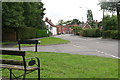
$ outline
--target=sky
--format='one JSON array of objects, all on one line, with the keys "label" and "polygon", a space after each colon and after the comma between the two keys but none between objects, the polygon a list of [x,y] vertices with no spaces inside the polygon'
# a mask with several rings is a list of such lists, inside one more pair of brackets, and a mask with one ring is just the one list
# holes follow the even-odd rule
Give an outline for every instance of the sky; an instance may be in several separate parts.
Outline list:
[{"label": "sky", "polygon": [[103,17],[103,13],[101,9],[100,11],[100,6],[96,5],[100,2],[97,0],[41,0],[44,4],[44,8],[46,8],[45,13],[46,13],[44,17],[48,17],[54,24],[57,24],[59,20],[68,21],[66,20],[79,19],[81,21],[86,21],[87,19],[86,12],[87,14],[87,9],[91,9],[93,14],[93,19],[96,20],[101,21],[102,17]]}]

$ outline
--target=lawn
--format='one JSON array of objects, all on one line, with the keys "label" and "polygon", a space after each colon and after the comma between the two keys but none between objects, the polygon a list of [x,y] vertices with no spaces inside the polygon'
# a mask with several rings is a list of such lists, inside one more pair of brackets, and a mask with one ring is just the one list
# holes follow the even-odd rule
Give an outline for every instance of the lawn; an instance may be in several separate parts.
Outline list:
[{"label": "lawn", "polygon": [[[60,39],[62,38],[50,37],[46,37],[48,38],[43,38],[38,40],[42,43],[38,44],[39,45],[49,45],[62,44],[69,43],[71,41]],[[21,44],[21,46],[34,46],[34,44]],[[14,46],[17,47],[18,47],[18,45]]]},{"label": "lawn", "polygon": [[[95,56],[78,55],[77,54],[73,55],[74,54],[62,53],[46,52],[33,52],[29,51],[26,56],[27,58],[30,57],[39,57],[39,58],[41,61],[41,78],[118,78],[118,59],[108,58],[99,57]],[[37,78],[37,72],[34,72],[30,74],[26,77],[29,78]],[[3,76],[5,77],[9,77],[9,71],[7,70],[3,70]],[[12,56],[4,56],[5,58],[9,58],[9,57],[17,59],[19,59],[19,57],[16,57],[16,58]],[[22,72],[20,71],[15,71],[16,74],[20,74]]]},{"label": "lawn", "polygon": [[0,45],[4,45],[11,44],[17,44],[16,40],[15,42],[11,41],[7,41],[5,42],[0,42]]}]

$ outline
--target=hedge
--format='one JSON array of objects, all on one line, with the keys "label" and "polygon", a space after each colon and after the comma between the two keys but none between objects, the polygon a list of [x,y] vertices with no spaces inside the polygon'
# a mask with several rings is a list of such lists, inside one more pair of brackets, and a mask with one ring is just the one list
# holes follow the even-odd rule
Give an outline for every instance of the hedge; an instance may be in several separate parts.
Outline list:
[{"label": "hedge", "polygon": [[85,37],[100,37],[101,35],[101,31],[99,29],[93,28],[91,29],[85,29],[82,31],[82,35]]},{"label": "hedge", "polygon": [[103,31],[103,33],[102,37],[105,38],[106,38],[119,39],[120,39],[120,31],[116,30],[106,30],[108,31]]},{"label": "hedge", "polygon": [[28,39],[33,38],[46,37],[50,35],[48,33],[47,35],[47,30],[41,30],[34,28],[30,27],[26,27],[24,28],[20,28],[18,31],[18,39]]},{"label": "hedge", "polygon": [[8,29],[5,28],[3,29],[3,33],[9,33],[14,31],[15,32],[16,32],[17,39],[15,40],[20,39],[20,40],[27,39],[35,38],[46,37],[50,35],[48,33],[47,35],[47,30],[43,29],[38,29],[30,27],[22,27],[14,29],[10,29],[6,28]]},{"label": "hedge", "polygon": [[49,36],[49,32],[47,35],[47,30],[38,30],[37,28],[36,32],[36,36],[37,38],[41,37],[45,37]]},{"label": "hedge", "polygon": [[102,33],[102,37],[105,38],[111,38],[111,30],[106,30],[108,31],[103,31]]}]

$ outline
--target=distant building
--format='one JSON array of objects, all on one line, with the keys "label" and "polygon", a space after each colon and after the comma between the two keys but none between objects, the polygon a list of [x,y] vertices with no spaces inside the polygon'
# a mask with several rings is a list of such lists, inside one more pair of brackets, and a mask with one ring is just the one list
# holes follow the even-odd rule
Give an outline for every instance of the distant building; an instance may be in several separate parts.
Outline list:
[{"label": "distant building", "polygon": [[46,25],[47,23],[47,28],[51,33],[51,35],[57,35],[57,29],[55,25],[53,24],[51,20],[50,20],[46,17],[45,21],[47,22]]},{"label": "distant building", "polygon": [[83,26],[83,29],[91,29],[91,26],[88,24],[86,22]]}]

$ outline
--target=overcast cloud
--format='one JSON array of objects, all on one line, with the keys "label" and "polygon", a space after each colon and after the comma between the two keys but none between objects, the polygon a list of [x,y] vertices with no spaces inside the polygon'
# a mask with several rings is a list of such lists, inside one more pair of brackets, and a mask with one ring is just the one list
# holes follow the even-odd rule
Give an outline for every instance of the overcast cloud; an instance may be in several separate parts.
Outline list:
[{"label": "overcast cloud", "polygon": [[[100,21],[102,17],[102,10],[100,10],[100,8],[97,4],[100,2],[97,0],[42,0],[42,1],[44,4],[44,6],[46,9],[45,13],[47,14],[44,16],[50,18],[53,22],[54,23],[56,24],[58,21],[59,20],[63,19],[64,21],[69,20],[76,18],[80,20],[80,21],[84,20],[82,21],[86,21],[87,17],[86,18],[86,13],[87,9],[91,9],[93,13],[94,20],[96,20]],[[83,8],[80,8],[81,7]]]}]

